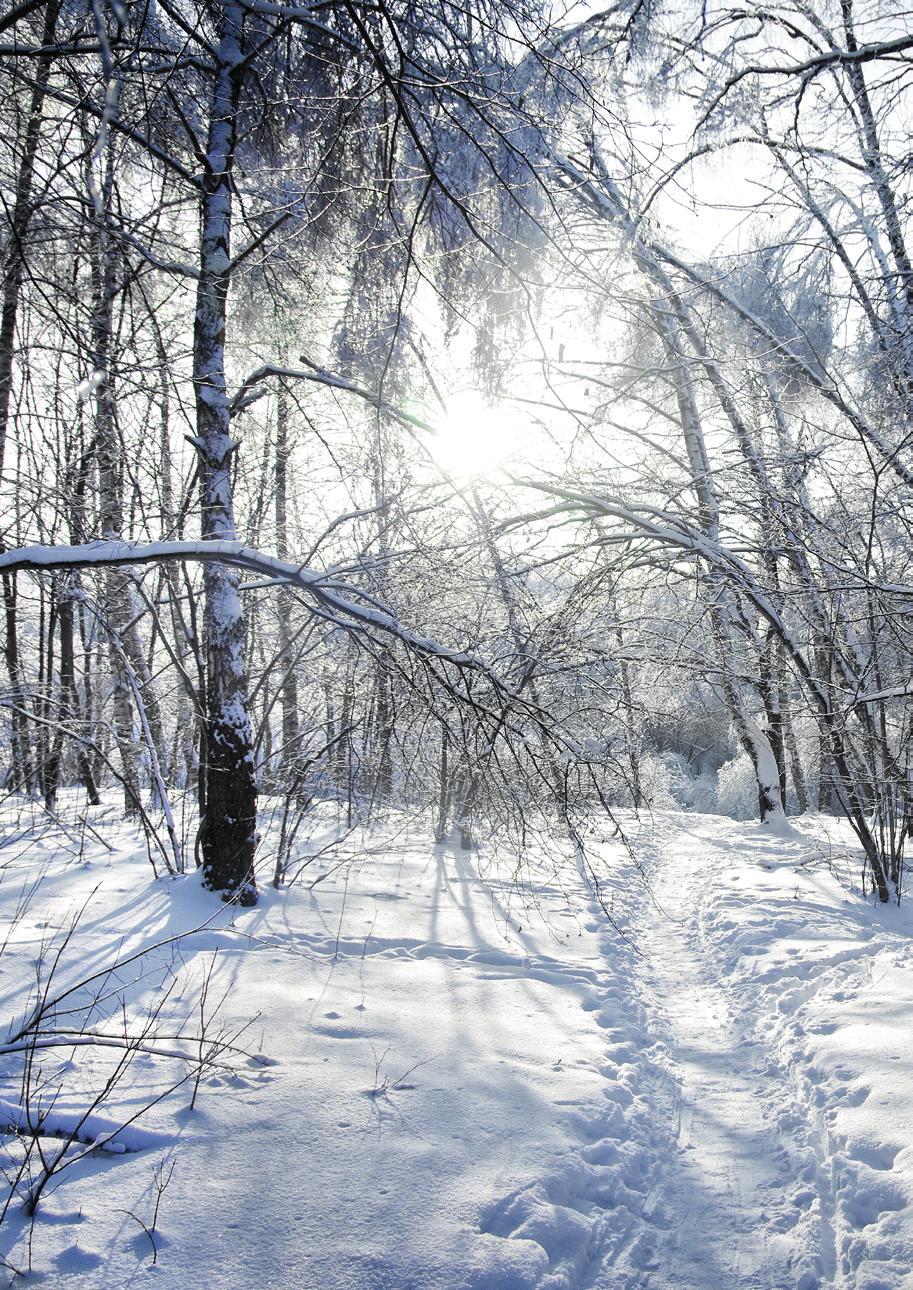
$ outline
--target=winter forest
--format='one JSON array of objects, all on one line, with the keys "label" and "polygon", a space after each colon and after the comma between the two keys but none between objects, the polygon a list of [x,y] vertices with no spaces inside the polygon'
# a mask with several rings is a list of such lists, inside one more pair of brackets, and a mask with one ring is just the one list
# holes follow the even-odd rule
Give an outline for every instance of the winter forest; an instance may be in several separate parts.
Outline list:
[{"label": "winter forest", "polygon": [[568,0],[0,0],[0,1026],[0,1279],[4,1285],[311,1290],[902,1290],[913,1286],[913,922],[904,893],[913,786],[913,11],[889,0]]}]

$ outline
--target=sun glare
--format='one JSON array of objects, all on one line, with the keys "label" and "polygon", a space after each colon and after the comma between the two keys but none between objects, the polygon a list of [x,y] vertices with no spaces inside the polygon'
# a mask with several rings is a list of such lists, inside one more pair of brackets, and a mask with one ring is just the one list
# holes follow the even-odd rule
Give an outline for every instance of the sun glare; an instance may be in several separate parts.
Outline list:
[{"label": "sun glare", "polygon": [[478,391],[463,391],[448,398],[446,414],[438,421],[439,434],[431,444],[431,450],[438,464],[451,476],[462,479],[493,475],[516,455],[524,440],[524,427],[513,409],[507,405],[492,406]]}]

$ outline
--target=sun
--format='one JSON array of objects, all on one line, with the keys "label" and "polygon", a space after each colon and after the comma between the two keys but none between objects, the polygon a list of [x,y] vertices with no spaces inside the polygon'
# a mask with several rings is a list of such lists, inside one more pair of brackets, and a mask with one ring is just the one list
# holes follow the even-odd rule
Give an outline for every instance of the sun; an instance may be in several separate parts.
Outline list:
[{"label": "sun", "polygon": [[445,414],[435,422],[439,432],[429,444],[432,455],[439,466],[453,478],[468,479],[495,475],[517,455],[525,441],[527,428],[510,405],[490,403],[478,390],[463,390],[448,397]]}]

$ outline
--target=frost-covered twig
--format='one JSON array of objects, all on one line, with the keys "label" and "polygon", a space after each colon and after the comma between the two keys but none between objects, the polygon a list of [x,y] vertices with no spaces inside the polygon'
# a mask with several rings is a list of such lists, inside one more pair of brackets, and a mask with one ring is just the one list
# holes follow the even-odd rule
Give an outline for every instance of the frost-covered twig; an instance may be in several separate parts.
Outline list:
[{"label": "frost-covered twig", "polygon": [[390,635],[420,653],[457,666],[485,672],[498,682],[486,660],[468,652],[449,648],[404,626],[392,613],[375,604],[363,603],[368,598],[363,590],[345,583],[329,572],[314,571],[304,566],[254,549],[236,541],[201,540],[142,542],[109,540],[69,546],[32,545],[0,553],[0,573],[21,570],[48,571],[61,568],[96,567],[156,563],[169,560],[226,563],[287,584],[304,593],[340,625]]}]

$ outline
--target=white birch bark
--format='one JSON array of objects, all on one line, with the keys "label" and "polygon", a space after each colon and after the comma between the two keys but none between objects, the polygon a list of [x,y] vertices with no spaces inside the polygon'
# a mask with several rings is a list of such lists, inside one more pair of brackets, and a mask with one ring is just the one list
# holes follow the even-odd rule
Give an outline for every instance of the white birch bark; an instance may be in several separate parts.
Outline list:
[{"label": "white birch bark", "polygon": [[[234,541],[237,535],[232,494],[231,458],[238,445],[231,437],[225,366],[227,303],[231,274],[230,254],[236,119],[244,74],[243,47],[244,8],[234,0],[221,4],[218,51],[213,82],[201,208],[201,242],[194,331],[194,374],[197,422],[193,442],[199,456],[201,488],[201,535],[205,540]],[[204,885],[246,905],[257,901],[253,867],[256,838],[257,796],[245,653],[245,628],[235,568],[212,561],[204,566],[204,621],[207,665],[205,799],[200,836]]]}]

